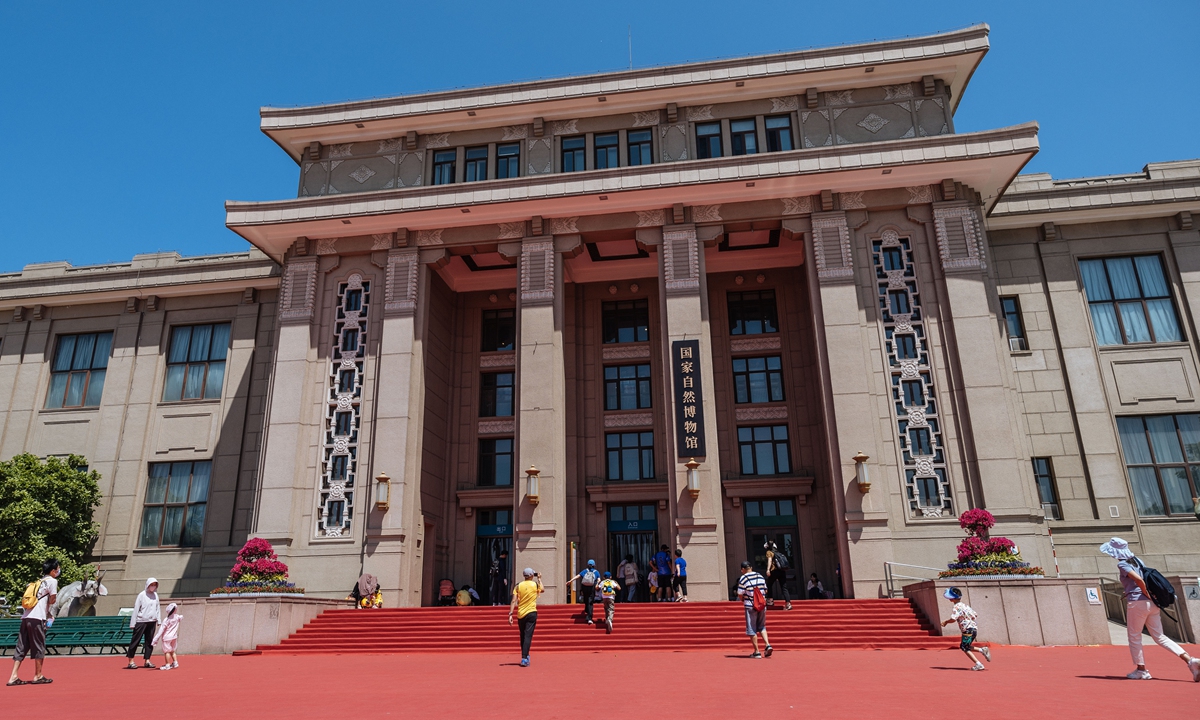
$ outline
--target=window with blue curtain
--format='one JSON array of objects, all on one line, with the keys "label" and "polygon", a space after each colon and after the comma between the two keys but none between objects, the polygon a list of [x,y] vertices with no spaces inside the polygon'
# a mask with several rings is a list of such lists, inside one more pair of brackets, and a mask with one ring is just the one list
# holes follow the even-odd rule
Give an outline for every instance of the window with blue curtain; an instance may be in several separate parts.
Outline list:
[{"label": "window with blue curtain", "polygon": [[211,476],[211,461],[155,463],[149,465],[149,476],[138,543],[139,547],[198,547],[202,545],[207,499]]},{"label": "window with blue curtain", "polygon": [[1143,255],[1080,260],[1080,269],[1098,345],[1103,346],[1144,343],[1178,342],[1184,340],[1160,255]]},{"label": "window with blue curtain", "polygon": [[230,335],[230,323],[173,327],[168,354],[166,380],[164,384],[163,401],[217,399],[221,397]]},{"label": "window with blue curtain", "polygon": [[59,336],[52,363],[50,383],[45,408],[97,407],[100,403],[113,336],[111,332]]},{"label": "window with blue curtain", "polygon": [[1137,511],[1140,516],[1166,516],[1189,517],[1193,511],[1192,498],[1200,495],[1197,491],[1200,484],[1200,414],[1117,417],[1118,429]]}]

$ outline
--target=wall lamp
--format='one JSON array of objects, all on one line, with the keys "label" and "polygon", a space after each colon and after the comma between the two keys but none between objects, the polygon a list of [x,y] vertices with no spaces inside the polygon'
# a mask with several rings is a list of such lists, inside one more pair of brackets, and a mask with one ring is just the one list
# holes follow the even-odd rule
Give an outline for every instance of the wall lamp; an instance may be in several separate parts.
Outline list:
[{"label": "wall lamp", "polygon": [[687,469],[687,489],[693,499],[698,499],[700,492],[699,479],[697,470],[701,463],[697,462],[693,457],[684,465]]},{"label": "wall lamp", "polygon": [[540,501],[539,492],[539,479],[540,471],[535,466],[531,465],[529,469],[525,471],[527,478],[527,498],[530,504],[534,506],[538,505]]},{"label": "wall lamp", "polygon": [[856,476],[858,488],[861,493],[865,494],[869,492],[871,485],[868,468],[865,462],[871,458],[860,450],[856,455],[852,458],[856,465]]}]

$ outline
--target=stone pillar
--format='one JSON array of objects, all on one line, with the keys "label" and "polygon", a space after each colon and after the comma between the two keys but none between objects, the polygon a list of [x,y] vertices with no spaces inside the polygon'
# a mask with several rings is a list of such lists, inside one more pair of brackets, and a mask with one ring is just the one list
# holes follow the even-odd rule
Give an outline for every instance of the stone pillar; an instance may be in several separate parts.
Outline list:
[{"label": "stone pillar", "polygon": [[[943,324],[949,327],[948,337],[956,373],[961,376],[961,394],[965,400],[957,412],[961,433],[966,445],[968,462],[974,458],[979,494],[975,502],[996,515],[999,521],[1038,522],[1042,514],[1033,478],[1019,401],[1016,395],[1009,350],[996,319],[995,292],[986,279],[985,238],[973,205],[962,201],[933,203],[933,223],[945,288],[943,308],[952,308],[952,312],[942,312]],[[968,508],[955,508],[959,515]],[[1032,558],[1035,563],[1049,558]]]},{"label": "stone pillar", "polygon": [[[420,262],[418,248],[390,249],[387,260],[382,328],[377,358],[370,471],[371,492],[366,504],[367,540],[368,551],[364,556],[364,572],[378,576],[387,606],[420,606],[423,595],[422,573],[426,551],[421,506],[421,462],[425,398],[424,389],[424,335],[427,313],[428,267]],[[390,476],[390,497],[387,511],[376,509],[374,498],[374,478],[382,472]]]},{"label": "stone pillar", "polygon": [[304,427],[304,400],[311,343],[311,331],[317,282],[318,258],[314,256],[291,257],[285,265],[279,300],[279,331],[270,388],[268,418],[260,469],[260,486],[255,511],[254,534],[273,542],[279,554],[285,555],[294,535],[293,518],[304,514],[300,504],[310,502],[311,488],[302,480],[307,457],[302,434]]},{"label": "stone pillar", "polygon": [[[703,251],[693,224],[664,226],[659,265],[662,345],[666,359],[662,395],[666,400],[666,436],[663,440],[667,458],[669,503],[672,525],[669,538],[663,535],[659,540],[682,548],[688,563],[689,598],[700,601],[727,600],[730,579],[727,575],[723,524],[721,475],[715,405],[715,387]],[[698,455],[699,495],[694,500],[687,488],[687,456],[679,455],[676,421],[676,390],[673,386],[675,359],[672,354],[672,341],[699,340],[698,378],[706,455]]]},{"label": "stone pillar", "polygon": [[[550,236],[524,238],[520,247],[518,300],[518,340],[517,363],[519,394],[517,412],[517,452],[514,465],[518,483],[513,568],[518,582],[523,567],[531,567],[541,573],[546,592],[542,600],[547,603],[562,603],[567,601],[567,587],[561,582],[567,577],[566,502],[566,390],[563,333],[563,289],[562,264]],[[537,505],[530,503],[526,470],[535,465],[539,471]]]},{"label": "stone pillar", "polygon": [[[872,393],[872,381],[882,361],[872,353],[869,337],[875,330],[860,300],[855,278],[854,252],[845,212],[814,213],[806,250],[809,291],[814,314],[822,408],[835,514],[835,531],[844,597],[878,597],[881,592],[884,562],[893,560],[886,501],[895,473],[893,440],[881,438],[878,423],[865,420],[879,415]],[[861,450],[871,458],[867,463],[874,489],[868,495],[858,491],[854,455]],[[851,547],[848,534],[853,531],[857,540]]]}]

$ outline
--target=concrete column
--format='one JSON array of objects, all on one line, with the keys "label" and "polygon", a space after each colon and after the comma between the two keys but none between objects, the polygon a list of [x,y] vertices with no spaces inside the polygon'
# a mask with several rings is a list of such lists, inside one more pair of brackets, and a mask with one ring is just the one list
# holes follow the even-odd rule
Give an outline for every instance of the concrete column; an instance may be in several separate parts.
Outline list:
[{"label": "concrete column", "polygon": [[[1042,516],[1023,430],[1008,349],[996,318],[995,294],[986,281],[985,241],[975,208],[965,202],[945,202],[933,204],[933,222],[945,287],[944,308],[953,308],[953,313],[942,312],[943,325],[948,327],[946,342],[950,345],[954,372],[961,376],[960,392],[965,401],[957,410],[960,431],[977,471],[980,496],[975,500],[1002,521],[1035,522]],[[959,514],[968,508],[955,508]]]},{"label": "concrete column", "polygon": [[311,486],[303,479],[307,456],[302,435],[304,428],[305,389],[308,385],[307,375],[311,348],[311,331],[317,282],[318,258],[314,256],[291,257],[285,265],[279,303],[279,331],[268,399],[268,419],[259,475],[260,483],[253,533],[272,542],[283,556],[297,531],[293,525],[293,518],[304,514],[300,503],[311,502]]},{"label": "concrete column", "polygon": [[[664,227],[659,266],[662,345],[666,358],[663,384],[667,410],[666,436],[663,440],[668,460],[669,507],[672,525],[669,538],[662,536],[661,541],[683,548],[688,564],[689,599],[714,601],[727,599],[730,579],[727,574],[724,540],[721,475],[716,418],[714,373],[703,253],[693,224],[669,226]],[[694,500],[687,488],[687,463],[691,454],[680,456],[676,434],[676,390],[673,386],[673,370],[676,360],[672,355],[672,341],[699,340],[698,376],[706,455],[697,455],[700,491]]]},{"label": "concrete column", "polygon": [[[420,606],[422,597],[422,574],[425,546],[421,506],[421,456],[425,400],[424,387],[424,331],[427,312],[428,268],[420,262],[418,248],[392,249],[388,254],[382,330],[377,357],[370,470],[371,496],[366,504],[367,550],[364,556],[364,571],[379,577],[387,606]],[[374,501],[374,477],[383,472],[391,478],[389,506],[386,512],[376,509]]]},{"label": "concrete column", "polygon": [[[519,388],[517,415],[517,451],[515,466],[519,487],[516,512],[513,567],[518,580],[523,567],[531,567],[541,573],[546,592],[542,599],[548,603],[566,603],[568,589],[562,582],[567,577],[566,500],[566,391],[563,334],[563,289],[562,264],[551,236],[525,238],[521,243],[519,267],[517,365]],[[528,479],[525,472],[532,464],[540,471],[537,505],[530,503]]]},{"label": "concrete column", "polygon": [[[807,271],[815,324],[822,409],[827,440],[827,462],[830,469],[835,516],[835,530],[844,596],[878,597],[881,591],[884,563],[893,559],[886,500],[895,480],[894,441],[880,436],[878,422],[864,420],[878,416],[871,383],[883,360],[872,353],[869,336],[876,331],[861,299],[855,279],[855,258],[845,212],[814,213],[806,245]],[[870,456],[867,466],[874,486],[869,495],[857,490],[855,462],[851,459],[859,450]],[[855,534],[854,545],[849,542],[848,533]]]}]

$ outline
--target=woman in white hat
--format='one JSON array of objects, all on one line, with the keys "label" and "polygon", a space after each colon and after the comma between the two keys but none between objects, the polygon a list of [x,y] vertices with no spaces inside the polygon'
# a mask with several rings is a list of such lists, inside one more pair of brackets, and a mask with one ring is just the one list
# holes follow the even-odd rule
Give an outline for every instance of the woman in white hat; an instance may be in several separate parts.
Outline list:
[{"label": "woman in white hat", "polygon": [[1177,644],[1163,634],[1160,611],[1150,598],[1141,571],[1142,566],[1124,539],[1114,537],[1100,547],[1100,551],[1118,561],[1119,577],[1127,604],[1126,616],[1129,647],[1132,658],[1136,666],[1135,670],[1126,676],[1130,679],[1148,680],[1152,678],[1144,664],[1142,636],[1144,626],[1156,643],[1180,657],[1188,666],[1195,682],[1200,682],[1200,659],[1192,658]]}]

